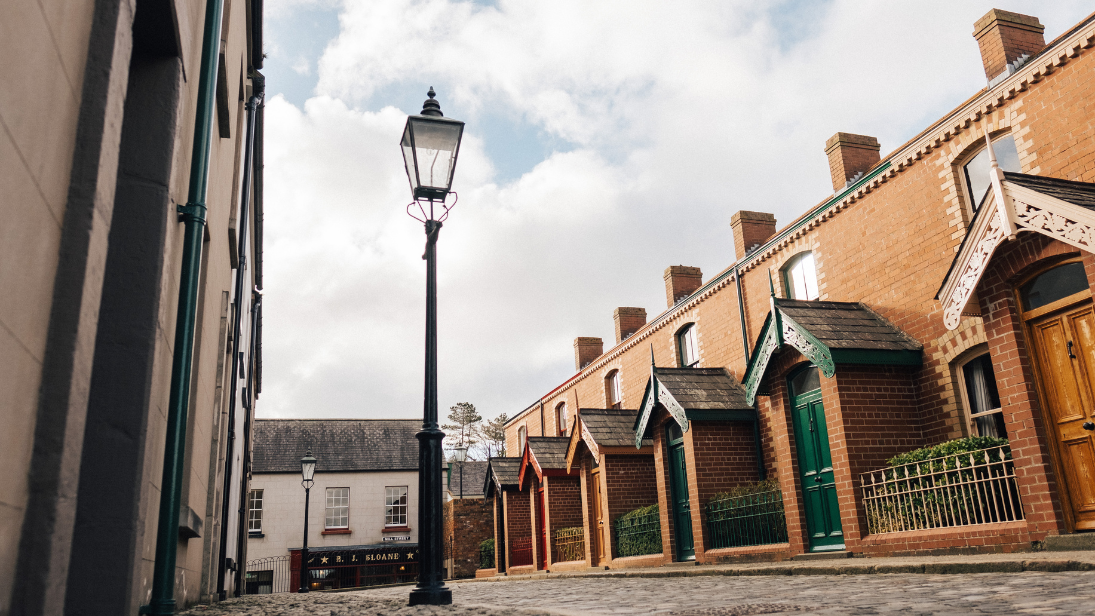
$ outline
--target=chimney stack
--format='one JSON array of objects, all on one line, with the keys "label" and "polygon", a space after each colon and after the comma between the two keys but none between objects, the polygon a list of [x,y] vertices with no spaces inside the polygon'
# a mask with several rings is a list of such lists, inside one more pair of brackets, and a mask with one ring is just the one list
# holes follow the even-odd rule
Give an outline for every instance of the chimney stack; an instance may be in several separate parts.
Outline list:
[{"label": "chimney stack", "polygon": [[663,276],[665,282],[668,307],[672,308],[680,300],[691,295],[702,286],[702,273],[700,268],[679,265],[667,267]]},{"label": "chimney stack", "polygon": [[647,317],[645,309],[638,307],[619,307],[614,310],[613,317],[615,327],[616,343],[618,344],[633,334],[645,325]]},{"label": "chimney stack", "polygon": [[732,216],[731,225],[733,233],[736,260],[740,260],[758,246],[762,244],[776,234],[776,219],[773,214],[761,212],[739,211]]},{"label": "chimney stack", "polygon": [[973,36],[978,40],[986,76],[990,83],[1003,74],[1011,72],[1008,66],[1025,55],[1033,56],[1045,47],[1044,27],[1036,17],[996,9],[992,9],[975,23]]},{"label": "chimney stack", "polygon": [[854,178],[867,171],[880,161],[880,145],[875,137],[838,132],[826,142],[825,151],[828,157],[834,191],[840,191]]},{"label": "chimney stack", "polygon": [[601,338],[593,337],[579,337],[574,340],[575,360],[576,370],[580,370],[587,366],[593,361],[603,354],[603,342]]}]

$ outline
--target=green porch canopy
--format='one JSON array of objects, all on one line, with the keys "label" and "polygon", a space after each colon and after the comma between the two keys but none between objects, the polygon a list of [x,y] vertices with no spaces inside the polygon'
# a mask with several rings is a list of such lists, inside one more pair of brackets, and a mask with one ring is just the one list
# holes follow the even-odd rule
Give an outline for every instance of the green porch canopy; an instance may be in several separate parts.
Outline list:
[{"label": "green porch canopy", "polygon": [[746,421],[756,423],[758,414],[751,404],[746,403],[744,390],[728,372],[721,368],[658,368],[652,365],[651,373],[634,426],[636,447],[641,448],[644,439],[652,439],[652,430],[649,424],[654,409],[660,403],[679,424],[683,432],[688,431],[690,420],[723,421]]},{"label": "green porch canopy", "polygon": [[752,406],[762,385],[771,358],[787,343],[818,367],[827,378],[835,374],[837,364],[921,366],[922,362],[922,345],[861,303],[778,299],[772,297],[772,307],[763,326],[743,380],[746,402]]}]

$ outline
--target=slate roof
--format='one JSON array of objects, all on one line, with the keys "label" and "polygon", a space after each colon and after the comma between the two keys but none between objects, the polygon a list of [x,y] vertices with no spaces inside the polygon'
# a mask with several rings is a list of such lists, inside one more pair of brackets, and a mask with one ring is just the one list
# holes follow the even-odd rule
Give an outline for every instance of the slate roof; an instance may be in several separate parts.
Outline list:
[{"label": "slate roof", "polygon": [[[634,447],[634,426],[638,411],[626,409],[588,409],[582,408],[579,412],[580,419],[595,442],[598,446],[615,447]],[[644,439],[643,446],[652,445],[652,439]]]},{"label": "slate roof", "polygon": [[[452,495],[457,496],[462,493],[464,497],[484,495],[485,481],[487,473],[488,461],[467,461],[462,463],[453,461],[451,469],[452,475],[449,482],[449,489]],[[461,475],[463,479],[463,492],[461,492]]]},{"label": "slate roof", "polygon": [[[753,410],[752,405],[747,404],[745,392],[741,385],[722,368],[654,368],[660,384],[667,388],[677,402],[686,410]],[[634,446],[634,421],[631,432],[631,445]]]},{"label": "slate roof", "polygon": [[489,496],[493,491],[489,484],[493,484],[495,488],[507,489],[518,485],[521,458],[515,457],[493,457],[489,459],[484,479],[484,493]]},{"label": "slate roof", "polygon": [[569,437],[527,437],[528,446],[532,451],[541,469],[557,470],[566,468],[566,454],[569,442]]},{"label": "slate roof", "polygon": [[253,473],[300,472],[300,460],[310,448],[317,460],[316,472],[324,472],[417,470],[419,445],[415,435],[420,429],[422,420],[270,419],[256,419],[254,427]]},{"label": "slate roof", "polygon": [[919,343],[862,304],[845,302],[786,300],[781,299],[776,302],[779,309],[831,349],[901,350],[916,351],[923,349]]},{"label": "slate roof", "polygon": [[1095,184],[1091,183],[1065,180],[1041,176],[1004,172],[1005,180],[1035,191],[1090,210],[1095,210]]}]

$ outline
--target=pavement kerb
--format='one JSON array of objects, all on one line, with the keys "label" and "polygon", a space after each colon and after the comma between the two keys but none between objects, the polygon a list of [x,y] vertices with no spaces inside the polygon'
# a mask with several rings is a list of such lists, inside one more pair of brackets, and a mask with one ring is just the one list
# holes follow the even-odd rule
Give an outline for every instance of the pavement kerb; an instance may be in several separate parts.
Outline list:
[{"label": "pavement kerb", "polygon": [[777,576],[906,574],[949,574],[1094,571],[1095,563],[1087,560],[1034,558],[1016,558],[1004,560],[898,563],[872,564],[860,562],[828,565],[806,565],[794,563],[781,563],[768,566],[744,566],[710,565],[685,569],[673,568],[626,569],[591,572],[566,572],[556,573],[546,572],[526,575],[452,580],[451,583],[501,582],[527,580],[581,578],[663,578],[717,576]]}]

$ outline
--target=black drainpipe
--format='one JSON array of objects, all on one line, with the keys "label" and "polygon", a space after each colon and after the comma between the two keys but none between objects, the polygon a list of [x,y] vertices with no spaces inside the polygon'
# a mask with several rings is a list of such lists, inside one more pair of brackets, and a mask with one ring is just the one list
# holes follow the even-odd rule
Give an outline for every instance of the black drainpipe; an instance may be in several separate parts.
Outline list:
[{"label": "black drainpipe", "polygon": [[[746,329],[745,305],[743,299],[743,289],[740,276],[740,264],[735,266],[734,273],[737,289],[739,313],[745,364],[748,366],[750,355],[750,351]],[[753,408],[756,413],[756,418],[753,422],[753,427],[757,459],[759,477],[762,481],[767,478],[766,469],[764,465],[763,451],[759,423],[759,404],[754,400]]]},{"label": "black drainpipe", "polygon": [[[244,554],[244,541],[247,534],[247,519],[249,491],[249,480],[251,468],[251,422],[254,412],[256,376],[255,372],[256,362],[255,353],[257,345],[258,313],[262,297],[260,292],[256,287],[252,294],[251,317],[251,329],[247,383],[243,398],[246,411],[244,421],[244,442],[242,451],[239,518],[238,525],[240,530],[237,535],[237,558]],[[242,595],[244,570],[246,565],[245,559],[235,571],[235,581],[234,596],[238,597]]]},{"label": "black drainpipe", "polygon": [[[238,233],[237,253],[238,257],[237,271],[234,293],[234,316],[232,350],[232,363],[225,470],[222,494],[222,504],[220,538],[220,554],[218,572],[218,591],[220,600],[226,599],[227,539],[227,527],[231,486],[232,464],[235,436],[236,393],[240,374],[240,329],[242,317],[242,303],[247,260],[247,240],[249,228],[249,207],[251,188],[255,121],[256,111],[261,102],[263,94],[260,90],[257,95],[252,95],[247,103],[248,119],[245,147],[244,175],[242,189],[240,218],[237,223]],[[239,528],[238,533],[242,534],[245,529]],[[234,563],[237,570],[242,564]],[[245,495],[240,494],[241,502]]]}]

